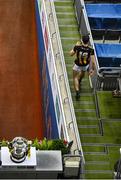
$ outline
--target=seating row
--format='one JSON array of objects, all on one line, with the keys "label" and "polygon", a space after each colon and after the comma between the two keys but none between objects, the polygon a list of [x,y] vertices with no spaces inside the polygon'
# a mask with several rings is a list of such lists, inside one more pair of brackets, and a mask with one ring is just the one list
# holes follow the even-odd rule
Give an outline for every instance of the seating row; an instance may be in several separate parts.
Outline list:
[{"label": "seating row", "polygon": [[89,21],[89,22],[91,29],[119,29],[120,31],[121,27],[121,4],[108,4],[110,3],[106,4],[102,3],[95,4],[89,3],[91,4],[86,4],[86,8],[87,14]]},{"label": "seating row", "polygon": [[96,43],[95,46],[96,53],[98,58],[99,66],[102,67],[121,67],[121,44],[102,44]]},{"label": "seating row", "polygon": [[113,41],[113,43],[121,43],[121,30],[106,29],[91,29],[92,35],[94,41],[98,40],[102,42],[100,43],[105,43],[109,41],[109,43]]},{"label": "seating row", "polygon": [[85,3],[121,3],[121,0],[85,0]]}]

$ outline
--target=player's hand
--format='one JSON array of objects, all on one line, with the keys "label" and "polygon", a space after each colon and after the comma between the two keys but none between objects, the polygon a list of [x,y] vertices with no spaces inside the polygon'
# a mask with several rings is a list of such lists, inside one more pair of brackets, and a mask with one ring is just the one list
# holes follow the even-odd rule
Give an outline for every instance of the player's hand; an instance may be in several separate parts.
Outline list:
[{"label": "player's hand", "polygon": [[94,70],[92,68],[89,72],[89,75],[92,76],[94,75]]}]

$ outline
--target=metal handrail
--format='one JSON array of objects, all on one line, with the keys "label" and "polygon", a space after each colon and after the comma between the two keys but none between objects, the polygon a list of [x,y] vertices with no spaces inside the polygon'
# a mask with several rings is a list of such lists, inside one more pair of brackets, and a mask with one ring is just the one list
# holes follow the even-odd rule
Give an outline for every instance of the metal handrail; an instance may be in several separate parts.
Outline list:
[{"label": "metal handrail", "polygon": [[[102,67],[98,69],[98,72],[97,72],[98,76],[104,76],[104,75],[109,75],[110,74],[110,75],[118,74],[118,76],[117,77],[121,77],[121,67]],[[109,70],[111,70],[109,71]],[[110,72],[111,71],[111,72]],[[113,77],[113,76],[112,76]]]}]

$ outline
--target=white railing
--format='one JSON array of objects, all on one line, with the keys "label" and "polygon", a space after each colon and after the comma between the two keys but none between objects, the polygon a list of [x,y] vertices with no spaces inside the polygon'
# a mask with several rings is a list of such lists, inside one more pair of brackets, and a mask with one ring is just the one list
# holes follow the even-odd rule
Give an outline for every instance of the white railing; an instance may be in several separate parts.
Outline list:
[{"label": "white railing", "polygon": [[73,151],[76,152],[76,150],[81,153],[83,160],[83,162],[85,162],[82,148],[79,134],[76,119],[73,104],[70,89],[67,74],[65,63],[65,61],[62,46],[60,36],[57,19],[55,10],[54,1],[50,0],[44,0],[43,2],[45,5],[46,10],[48,18],[48,25],[52,36],[51,37],[52,44],[54,57],[55,57],[55,63],[57,74],[56,78],[58,79],[58,85],[60,90],[60,94],[62,102],[62,106],[63,106],[66,125],[67,130],[71,141],[72,139],[74,142],[72,146]]},{"label": "white railing", "polygon": [[[58,78],[57,70],[55,62],[55,51],[54,53],[53,49],[52,38],[54,33],[55,35],[55,31],[51,32],[48,32],[48,37],[50,41],[49,44],[50,42],[50,46],[52,58],[51,61],[52,59],[53,63],[54,68],[53,66],[55,76],[55,80],[57,92],[59,97],[60,106],[60,110],[59,108],[63,121],[64,131],[65,129],[64,134],[65,138],[67,141],[71,141],[70,140],[66,126],[65,114],[63,108],[63,104],[61,96],[60,87],[59,83]],[[49,21],[48,17],[48,13],[46,7],[47,9],[46,5],[45,0],[43,0],[43,9],[45,14],[46,22],[46,26],[49,31],[50,29]],[[55,98],[54,96],[56,95],[54,94],[53,93],[53,98]],[[48,62],[50,59],[47,59]],[[49,70],[49,67],[48,68]]]}]

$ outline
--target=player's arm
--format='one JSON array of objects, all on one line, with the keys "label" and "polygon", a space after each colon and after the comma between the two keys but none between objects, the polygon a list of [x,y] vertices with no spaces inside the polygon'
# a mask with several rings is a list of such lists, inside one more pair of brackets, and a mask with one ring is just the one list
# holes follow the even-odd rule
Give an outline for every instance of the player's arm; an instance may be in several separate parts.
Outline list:
[{"label": "player's arm", "polygon": [[74,56],[76,53],[77,48],[75,47],[80,46],[81,42],[80,44],[80,41],[78,41],[72,50],[69,52],[70,56]]},{"label": "player's arm", "polygon": [[72,56],[75,55],[76,52],[75,52],[73,48],[69,53],[71,57]]}]

